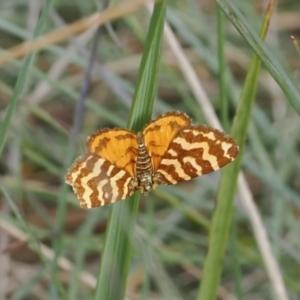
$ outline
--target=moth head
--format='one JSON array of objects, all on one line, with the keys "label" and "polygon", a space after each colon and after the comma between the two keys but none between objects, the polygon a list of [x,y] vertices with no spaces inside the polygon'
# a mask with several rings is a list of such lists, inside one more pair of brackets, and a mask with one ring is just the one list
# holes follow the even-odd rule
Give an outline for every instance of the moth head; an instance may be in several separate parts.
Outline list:
[{"label": "moth head", "polygon": [[138,184],[137,189],[140,193],[144,194],[148,194],[153,188],[153,174],[147,172],[140,175],[137,180],[138,180]]}]

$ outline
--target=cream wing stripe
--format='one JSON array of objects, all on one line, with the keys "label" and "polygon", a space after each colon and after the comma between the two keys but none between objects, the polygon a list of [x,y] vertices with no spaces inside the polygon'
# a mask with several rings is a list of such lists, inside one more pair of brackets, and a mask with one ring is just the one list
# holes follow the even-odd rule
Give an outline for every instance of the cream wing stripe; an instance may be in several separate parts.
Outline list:
[{"label": "cream wing stripe", "polygon": [[113,164],[109,166],[107,173],[107,174],[109,177],[111,173],[114,168],[114,165]]},{"label": "cream wing stripe", "polygon": [[170,176],[171,175],[162,169],[160,169],[156,171],[158,172],[156,173],[159,173],[163,175],[170,183],[175,184],[178,182]]},{"label": "cream wing stripe", "polygon": [[132,177],[128,177],[123,187],[123,192],[122,199],[124,199],[129,196],[132,194],[130,193],[129,195],[129,185],[132,179]]},{"label": "cream wing stripe", "polygon": [[[94,165],[94,167],[88,175],[82,178],[81,183],[81,184],[84,188],[84,192],[82,196],[82,197],[85,202],[87,206],[87,208],[91,208],[92,206],[92,204],[90,200],[90,197],[93,192],[93,191],[87,184],[89,180],[98,176],[101,172],[101,167],[105,161],[104,159],[99,159]],[[81,169],[85,167],[86,167],[87,163],[87,161],[86,161],[81,168]]]},{"label": "cream wing stripe", "polygon": [[198,142],[190,143],[185,139],[180,137],[176,137],[178,138],[175,138],[174,143],[175,143],[179,144],[182,148],[183,149],[188,151],[189,150],[198,149],[202,148],[203,150],[203,154],[202,158],[205,160],[209,161],[213,169],[215,170],[219,169],[219,165],[216,156],[210,154],[209,151],[210,147],[208,143],[206,142]]},{"label": "cream wing stripe", "polygon": [[[180,162],[176,159],[163,159],[161,163],[161,165],[170,165],[174,166],[175,170],[179,177],[184,179],[187,180],[191,179],[191,177],[185,173],[185,172],[182,167]],[[162,169],[160,168],[159,168],[160,170]],[[176,181],[175,182],[176,184]]]},{"label": "cream wing stripe", "polygon": [[233,156],[232,158],[228,153],[228,151],[232,146],[233,145],[225,142],[222,142],[221,145],[222,150],[224,151],[224,157],[229,158],[227,159],[233,160]]},{"label": "cream wing stripe", "polygon": [[201,132],[200,134],[205,137],[211,140],[216,140],[215,134],[212,132],[207,133]]},{"label": "cream wing stripe", "polygon": [[112,194],[111,203],[114,203],[120,196],[119,189],[117,185],[117,181],[121,178],[126,174],[127,174],[124,170],[120,170],[119,172],[112,177],[110,179],[110,183],[112,190]]},{"label": "cream wing stripe", "polygon": [[103,195],[103,186],[107,184],[109,181],[108,179],[104,179],[102,180],[101,180],[97,187],[99,198],[98,196],[98,200],[101,202],[101,206],[105,205],[105,201],[104,198],[107,198],[107,193],[104,193]]},{"label": "cream wing stripe", "polygon": [[188,156],[183,158],[183,161],[186,165],[186,163],[190,163],[195,170],[196,170],[196,173],[199,177],[202,173],[202,168],[196,161],[196,159],[190,156]]}]

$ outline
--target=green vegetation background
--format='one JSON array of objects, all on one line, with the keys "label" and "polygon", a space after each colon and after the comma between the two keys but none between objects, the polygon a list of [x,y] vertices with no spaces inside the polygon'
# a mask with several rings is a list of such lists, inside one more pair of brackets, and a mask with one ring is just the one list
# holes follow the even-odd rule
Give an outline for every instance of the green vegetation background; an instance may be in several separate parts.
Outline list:
[{"label": "green vegetation background", "polygon": [[[220,10],[210,1],[171,1],[159,3],[153,15],[144,8],[108,23],[96,34],[94,29],[64,40],[59,43],[0,65],[0,153],[0,188],[2,192],[0,200],[0,299],[123,299],[156,299],[216,299],[250,299],[282,299],[268,267],[268,257],[258,245],[258,236],[243,200],[243,190],[234,197],[236,176],[241,164],[252,195],[268,235],[271,249],[290,299],[300,299],[299,221],[300,215],[300,139],[299,52],[289,35],[299,39],[300,4],[296,1],[280,1],[268,17],[266,4],[243,1],[236,3],[219,0]],[[63,180],[67,168],[75,157],[85,151],[85,138],[100,127],[129,127],[138,130],[152,117],[167,111],[178,110],[186,112],[196,123],[211,124],[204,107],[200,106],[195,88],[166,40],[162,43],[160,38],[166,8],[168,21],[183,49],[183,57],[189,62],[228,134],[235,117],[232,133],[243,151],[238,161],[224,171],[219,190],[220,172],[216,172],[176,186],[160,187],[146,198],[126,200],[117,204],[85,211],[79,208],[77,199]],[[0,3],[0,59],[14,46],[63,27],[102,9],[92,1],[31,1],[5,0]],[[89,64],[93,66],[89,85],[84,84]],[[75,104],[86,95],[86,110]],[[95,62],[90,59],[96,41]],[[260,41],[259,32],[263,40],[267,30],[266,44]],[[260,59],[252,58],[253,49]],[[118,5],[117,1],[111,1],[110,6]],[[228,235],[231,217],[233,221]]]}]

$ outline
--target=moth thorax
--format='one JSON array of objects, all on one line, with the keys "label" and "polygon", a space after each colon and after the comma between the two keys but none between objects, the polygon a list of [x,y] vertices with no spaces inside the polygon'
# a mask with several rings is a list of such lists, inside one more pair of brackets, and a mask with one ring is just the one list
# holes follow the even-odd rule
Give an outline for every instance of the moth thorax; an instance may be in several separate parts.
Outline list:
[{"label": "moth thorax", "polygon": [[148,194],[147,193],[152,190],[153,184],[153,172],[151,160],[145,145],[142,134],[138,132],[137,136],[138,148],[138,153],[136,163],[136,169],[137,189],[142,193]]}]

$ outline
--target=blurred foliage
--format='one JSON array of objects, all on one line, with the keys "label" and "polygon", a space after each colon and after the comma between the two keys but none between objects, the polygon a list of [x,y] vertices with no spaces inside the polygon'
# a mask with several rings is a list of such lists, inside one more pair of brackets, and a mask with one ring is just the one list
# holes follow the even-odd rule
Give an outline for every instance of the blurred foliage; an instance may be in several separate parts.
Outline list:
[{"label": "blurred foliage", "polygon": [[[33,248],[32,240],[36,239],[51,250],[56,238],[61,237],[62,256],[69,261],[59,261],[59,272],[52,272],[62,284],[69,299],[92,299],[100,262],[99,251],[103,246],[109,207],[96,208],[88,211],[80,209],[76,198],[70,188],[62,199],[60,191],[64,188],[65,161],[68,156],[68,140],[72,125],[75,104],[78,100],[94,37],[94,31],[88,31],[37,52],[26,74],[26,80],[11,120],[0,162],[0,181],[30,230],[26,231],[20,219],[12,212],[5,194],[0,195],[0,299],[53,299],[55,294],[50,288],[49,268]],[[141,200],[133,241],[133,254],[127,284],[126,299],[171,299],[170,295],[178,294],[181,299],[196,299],[208,242],[208,227],[213,213],[220,174],[219,171],[175,186],[162,187]],[[243,170],[268,232],[271,244],[291,299],[300,299],[300,230],[300,123],[299,116],[263,65],[259,79],[258,90],[243,160]],[[77,156],[84,152],[86,137],[98,129],[105,127],[126,127],[150,16],[145,8],[105,25],[100,39],[89,88],[78,148],[73,149]],[[167,1],[167,18],[219,116],[221,108],[220,104],[217,41],[217,17],[215,1]],[[273,288],[268,277],[246,213],[237,194],[234,217],[237,237],[234,258],[230,247],[226,253],[218,299],[229,299],[236,294],[233,260],[237,259],[240,263],[242,299],[275,299]],[[300,2],[295,0],[280,0],[271,22],[267,43],[283,70],[297,83],[300,79],[300,58],[289,35],[300,40]],[[197,123],[208,123],[193,96],[169,47],[164,45],[158,79],[158,91],[152,117],[170,110],[184,111]],[[0,58],[12,47],[31,38],[43,7],[43,1],[1,0],[0,5]],[[231,124],[253,52],[247,43],[225,17],[225,53],[229,82],[227,90],[229,120]],[[44,24],[42,34],[63,28],[63,24],[77,21],[94,13],[102,7],[94,1],[76,1],[63,0],[56,1]],[[0,65],[0,90],[1,128],[25,58],[21,57]],[[236,1],[237,7],[254,31],[258,32],[267,3],[260,1]],[[56,231],[57,209],[61,201],[68,201],[64,229],[61,233]],[[118,1],[111,1],[111,5],[116,5]]]}]

